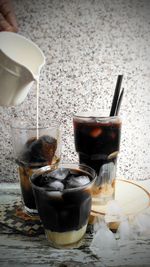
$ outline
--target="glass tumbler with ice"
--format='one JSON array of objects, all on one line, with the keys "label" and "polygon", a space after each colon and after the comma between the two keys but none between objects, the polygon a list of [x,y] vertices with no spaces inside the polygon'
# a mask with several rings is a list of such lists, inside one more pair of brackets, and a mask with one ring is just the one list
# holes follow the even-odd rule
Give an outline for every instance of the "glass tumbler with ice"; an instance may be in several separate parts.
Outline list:
[{"label": "glass tumbler with ice", "polygon": [[97,174],[97,178],[93,192],[93,195],[99,199],[99,204],[106,204],[110,200],[114,198],[115,182],[116,172],[117,158],[119,151],[120,144],[121,126],[121,119],[117,116],[108,117],[96,116],[93,114],[82,113],[82,115],[77,115],[73,117],[74,131],[75,148],[79,156],[79,160],[80,164],[85,164],[89,166],[95,170]]},{"label": "glass tumbler with ice", "polygon": [[94,170],[89,167],[83,165],[73,164],[62,164],[55,170],[51,171],[51,168],[47,166],[39,169],[30,179],[31,179],[32,186],[35,197],[37,207],[39,215],[44,226],[46,235],[48,240],[53,247],[61,248],[66,247],[78,247],[82,238],[86,231],[88,220],[90,214],[91,208],[91,197],[92,187],[94,183],[96,178],[96,174]]},{"label": "glass tumbler with ice", "polygon": [[31,215],[37,214],[36,205],[31,185],[29,178],[37,169],[43,166],[50,165],[52,169],[56,168],[60,160],[60,131],[58,123],[50,123],[49,125],[39,126],[38,130],[36,127],[25,122],[17,121],[15,120],[12,125],[12,137],[14,153],[16,162],[18,166],[20,182],[21,191],[22,195],[22,200],[25,212]]}]

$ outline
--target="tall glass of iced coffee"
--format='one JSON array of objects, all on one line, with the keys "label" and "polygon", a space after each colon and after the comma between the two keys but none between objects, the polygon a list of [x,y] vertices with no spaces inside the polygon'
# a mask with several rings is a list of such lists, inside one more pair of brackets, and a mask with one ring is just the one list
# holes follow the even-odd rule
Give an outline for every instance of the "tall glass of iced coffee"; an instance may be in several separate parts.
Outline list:
[{"label": "tall glass of iced coffee", "polygon": [[119,151],[120,144],[121,128],[121,119],[117,116],[108,117],[98,116],[83,113],[82,115],[78,115],[74,116],[73,120],[74,128],[74,132],[75,148],[78,153],[79,159],[80,164],[85,164],[89,166],[95,170],[97,174],[97,178],[93,192],[93,195],[99,199],[99,203],[104,204],[110,200],[114,198],[115,188],[116,169],[117,165],[117,159]]}]

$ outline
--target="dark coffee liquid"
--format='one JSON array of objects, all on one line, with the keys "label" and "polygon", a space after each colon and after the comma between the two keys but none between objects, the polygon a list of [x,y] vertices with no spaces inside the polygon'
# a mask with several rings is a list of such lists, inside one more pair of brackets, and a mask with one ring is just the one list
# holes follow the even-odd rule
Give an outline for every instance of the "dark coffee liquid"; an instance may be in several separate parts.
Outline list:
[{"label": "dark coffee liquid", "polygon": [[33,170],[30,168],[25,167],[21,166],[19,166],[20,183],[21,186],[22,198],[25,205],[25,207],[29,208],[30,209],[35,210],[36,208],[35,200],[33,195],[33,191],[30,183],[29,178],[33,173]]},{"label": "dark coffee liquid", "polygon": [[109,183],[114,188],[114,182],[116,169],[117,155],[119,151],[120,140],[121,128],[121,123],[118,119],[110,121],[111,120],[106,121],[105,119],[100,122],[96,121],[95,118],[83,119],[76,117],[73,122],[74,122],[74,126],[75,148],[79,155],[79,161],[81,164],[85,164],[89,166],[95,170],[98,176],[96,184],[100,187],[94,192],[99,193],[102,189],[101,185]]},{"label": "dark coffee liquid", "polygon": [[38,138],[34,137],[28,140],[24,146],[22,151],[17,161],[19,168],[20,182],[23,201],[25,205],[25,207],[32,210],[36,210],[36,206],[35,201],[33,194],[33,192],[29,178],[34,172],[36,169],[42,167],[46,165],[56,164],[59,160],[55,157],[54,157],[57,146],[57,140],[49,136],[42,136],[37,139]]},{"label": "dark coffee liquid", "polygon": [[59,169],[50,173],[38,176],[32,180],[33,184],[39,187],[33,187],[34,192],[39,214],[45,228],[55,232],[66,232],[79,229],[86,225],[91,208],[91,194],[90,189],[87,185],[91,182],[91,177],[86,172],[78,170]]}]

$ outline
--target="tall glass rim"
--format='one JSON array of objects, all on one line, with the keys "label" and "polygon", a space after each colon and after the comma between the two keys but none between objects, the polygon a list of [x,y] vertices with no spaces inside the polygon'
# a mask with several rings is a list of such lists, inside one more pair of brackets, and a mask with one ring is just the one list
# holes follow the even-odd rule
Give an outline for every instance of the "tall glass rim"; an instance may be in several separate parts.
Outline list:
[{"label": "tall glass rim", "polygon": [[[74,192],[87,188],[91,187],[95,182],[97,177],[95,170],[88,166],[83,164],[75,163],[60,163],[57,169],[61,168],[72,168],[73,170],[73,167],[76,168],[78,167],[78,169],[86,168],[91,171],[92,171],[93,175],[89,172],[90,175],[92,175],[92,180],[88,183],[84,185],[74,188],[68,188],[63,190],[62,193],[70,192]],[[55,171],[56,169],[52,170],[51,166],[49,165],[42,167],[35,171],[34,174],[29,177],[31,183],[33,188],[38,189],[42,191],[51,192],[50,190],[43,188],[34,184],[33,179],[35,179],[40,174],[44,173],[48,171]]]},{"label": "tall glass rim", "polygon": [[87,119],[95,119],[99,121],[109,121],[107,120],[112,121],[117,120],[121,120],[121,116],[120,115],[110,116],[99,116],[98,114],[96,115],[89,115],[88,116],[89,112],[88,113],[86,112],[81,112],[81,115],[80,113],[78,114],[73,114],[73,119],[84,119],[82,120]]},{"label": "tall glass rim", "polygon": [[40,130],[49,129],[53,129],[60,128],[60,122],[58,121],[50,121],[47,125],[47,122],[41,123],[44,125],[40,126],[32,125],[32,123],[24,121],[24,120],[22,121],[18,119],[17,120],[13,119],[15,120],[12,120],[11,125],[11,129],[26,130],[32,130],[32,131],[37,129]]}]

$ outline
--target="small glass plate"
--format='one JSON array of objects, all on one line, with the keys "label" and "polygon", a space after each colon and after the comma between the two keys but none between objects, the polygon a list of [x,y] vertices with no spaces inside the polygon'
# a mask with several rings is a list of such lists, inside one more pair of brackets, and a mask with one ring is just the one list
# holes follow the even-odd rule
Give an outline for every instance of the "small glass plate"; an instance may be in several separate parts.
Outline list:
[{"label": "small glass plate", "polygon": [[[149,192],[144,189],[143,187],[138,185],[133,181],[118,179],[116,180],[115,189],[115,200],[117,200],[120,206],[124,213],[128,216],[134,216],[139,213],[143,212],[144,210],[150,206],[150,196]],[[92,205],[91,214],[93,216],[104,215],[106,210],[106,205],[100,205],[97,199],[97,203],[94,198],[92,201]]]}]

